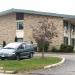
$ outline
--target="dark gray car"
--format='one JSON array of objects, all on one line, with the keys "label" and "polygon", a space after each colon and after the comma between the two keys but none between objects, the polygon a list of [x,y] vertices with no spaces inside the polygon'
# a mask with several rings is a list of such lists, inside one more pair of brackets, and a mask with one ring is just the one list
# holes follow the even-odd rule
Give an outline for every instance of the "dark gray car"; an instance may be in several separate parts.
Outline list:
[{"label": "dark gray car", "polygon": [[8,58],[12,58],[19,59],[25,56],[29,57],[27,58],[32,58],[35,51],[34,50],[33,45],[29,43],[25,43],[15,42],[16,43],[11,43],[6,45],[3,49],[0,50],[0,58],[3,59]]}]

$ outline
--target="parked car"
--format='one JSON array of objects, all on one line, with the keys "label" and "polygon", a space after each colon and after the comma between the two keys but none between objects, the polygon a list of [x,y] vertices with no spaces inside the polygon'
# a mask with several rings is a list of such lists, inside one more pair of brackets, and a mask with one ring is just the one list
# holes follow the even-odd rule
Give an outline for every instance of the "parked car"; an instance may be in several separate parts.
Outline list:
[{"label": "parked car", "polygon": [[34,53],[35,52],[33,47],[32,44],[28,43],[25,43],[21,42],[23,43],[19,42],[13,42],[15,43],[10,43],[6,45],[3,49],[0,50],[0,57],[2,60],[6,58],[14,58],[19,59],[24,56],[27,56],[28,58],[32,58]]},{"label": "parked car", "polygon": [[0,44],[0,51],[3,47],[2,44]]},{"label": "parked car", "polygon": [[33,43],[34,50],[37,52],[37,43]]}]

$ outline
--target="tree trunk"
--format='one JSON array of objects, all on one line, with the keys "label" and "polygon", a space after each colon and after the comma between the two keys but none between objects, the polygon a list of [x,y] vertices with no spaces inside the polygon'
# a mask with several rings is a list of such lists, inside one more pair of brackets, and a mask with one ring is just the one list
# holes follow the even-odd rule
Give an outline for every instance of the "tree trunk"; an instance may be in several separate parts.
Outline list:
[{"label": "tree trunk", "polygon": [[42,58],[44,58],[44,48],[42,48]]}]

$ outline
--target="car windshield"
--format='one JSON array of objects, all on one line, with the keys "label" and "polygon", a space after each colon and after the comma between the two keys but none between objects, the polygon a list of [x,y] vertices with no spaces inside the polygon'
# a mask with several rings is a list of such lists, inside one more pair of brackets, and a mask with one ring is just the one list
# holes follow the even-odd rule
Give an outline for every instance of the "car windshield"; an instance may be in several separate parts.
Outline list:
[{"label": "car windshield", "polygon": [[15,49],[19,47],[20,43],[9,43],[11,44],[7,44],[4,48],[5,49]]}]

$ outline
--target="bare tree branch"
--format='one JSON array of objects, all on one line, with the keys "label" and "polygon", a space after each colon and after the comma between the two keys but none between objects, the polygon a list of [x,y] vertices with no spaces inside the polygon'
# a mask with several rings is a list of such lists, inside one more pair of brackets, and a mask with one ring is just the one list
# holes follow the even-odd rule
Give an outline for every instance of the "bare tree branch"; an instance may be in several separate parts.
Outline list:
[{"label": "bare tree branch", "polygon": [[[54,26],[54,23],[51,21],[49,22],[49,19],[48,18],[44,18],[44,19],[38,22],[38,24],[35,25],[31,25],[32,31],[33,31],[33,36],[35,38],[35,40],[38,44],[40,43],[42,47],[43,50],[46,43],[47,42],[50,44],[51,43],[51,40],[52,38],[57,36],[57,31],[56,31],[56,27]],[[44,57],[44,54],[43,54],[43,57]],[[43,53],[45,53],[43,52]]]}]

